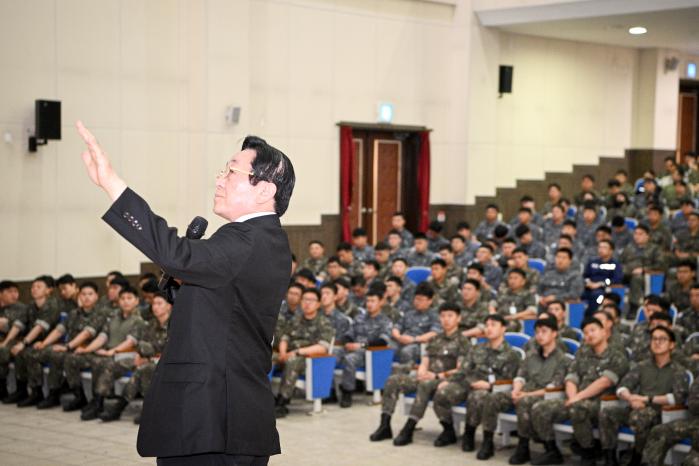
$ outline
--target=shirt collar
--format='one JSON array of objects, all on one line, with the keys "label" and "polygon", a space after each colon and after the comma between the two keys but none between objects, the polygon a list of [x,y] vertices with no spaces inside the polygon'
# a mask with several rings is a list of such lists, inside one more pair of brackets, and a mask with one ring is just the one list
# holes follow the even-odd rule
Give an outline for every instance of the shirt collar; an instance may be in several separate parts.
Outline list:
[{"label": "shirt collar", "polygon": [[251,219],[263,216],[272,215],[276,215],[276,212],[254,212],[256,213],[247,214],[239,217],[233,222],[244,222]]}]

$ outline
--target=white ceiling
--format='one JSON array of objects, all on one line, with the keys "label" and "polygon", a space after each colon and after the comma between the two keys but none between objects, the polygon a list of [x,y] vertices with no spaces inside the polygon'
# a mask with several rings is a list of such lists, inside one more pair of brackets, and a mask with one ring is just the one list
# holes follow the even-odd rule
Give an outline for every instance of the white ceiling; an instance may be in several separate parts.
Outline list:
[{"label": "white ceiling", "polygon": [[[596,43],[645,48],[669,48],[699,55],[699,1],[686,1],[658,0],[652,4],[656,11],[649,8],[632,13],[614,14],[614,9],[600,8],[600,3],[593,0],[575,2],[577,10],[567,8],[572,4],[543,5],[476,12],[483,25],[498,27],[503,30],[523,34]],[[644,2],[635,2],[607,0],[603,6],[624,4],[627,8],[623,9],[616,8],[616,11],[629,11],[628,5],[641,6]],[[649,30],[645,35],[633,36],[628,33],[628,29],[633,26],[644,26]],[[657,11],[659,5],[674,8]]]}]

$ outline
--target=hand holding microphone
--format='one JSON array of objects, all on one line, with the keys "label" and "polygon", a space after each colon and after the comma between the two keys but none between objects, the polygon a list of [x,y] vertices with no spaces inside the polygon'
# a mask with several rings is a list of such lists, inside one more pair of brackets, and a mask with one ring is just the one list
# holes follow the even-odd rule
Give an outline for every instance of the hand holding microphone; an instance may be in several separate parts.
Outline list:
[{"label": "hand holding microphone", "polygon": [[[180,283],[173,277],[163,271],[158,286],[161,291],[165,292],[167,301],[171,304],[174,304],[177,292],[180,287]],[[187,229],[185,235],[187,239],[196,240],[201,239],[205,233],[208,225],[208,221],[202,217],[198,216],[192,220]]]}]

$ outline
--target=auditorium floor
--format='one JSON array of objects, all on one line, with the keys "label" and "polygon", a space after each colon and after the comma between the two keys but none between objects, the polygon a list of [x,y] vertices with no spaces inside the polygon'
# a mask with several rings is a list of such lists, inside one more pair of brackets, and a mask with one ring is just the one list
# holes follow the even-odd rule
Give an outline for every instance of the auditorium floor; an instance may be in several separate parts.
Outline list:
[{"label": "auditorium floor", "polygon": [[[380,414],[380,407],[367,405],[368,398],[358,396],[352,409],[341,409],[335,404],[326,406],[326,412],[313,416],[306,415],[312,406],[299,399],[294,400],[289,417],[278,421],[283,454],[272,458],[270,464],[276,466],[292,465],[307,466],[349,465],[358,466],[398,465],[403,466],[433,464],[447,465],[482,464],[505,465],[513,449],[497,451],[495,457],[487,462],[475,460],[475,453],[464,454],[457,446],[437,449],[431,443],[441,429],[433,413],[429,411],[419,425],[420,430],[415,433],[413,445],[395,448],[390,441],[370,443],[367,436],[377,427]],[[39,411],[34,408],[19,409],[13,406],[0,405],[0,465],[31,465],[90,464],[101,465],[154,464],[154,458],[139,458],[135,448],[137,428],[132,422],[132,416],[127,413],[121,421],[104,424],[100,421],[81,422],[77,413],[65,413],[58,409]],[[396,435],[406,419],[399,413],[393,419],[393,430]],[[496,446],[500,442],[496,436]]]}]

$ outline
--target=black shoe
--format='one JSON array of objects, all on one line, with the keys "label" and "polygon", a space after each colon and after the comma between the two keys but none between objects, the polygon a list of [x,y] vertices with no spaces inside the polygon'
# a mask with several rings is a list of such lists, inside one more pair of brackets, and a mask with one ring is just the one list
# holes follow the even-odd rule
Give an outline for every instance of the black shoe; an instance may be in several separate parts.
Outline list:
[{"label": "black shoe", "polygon": [[17,402],[17,407],[21,408],[26,407],[35,406],[43,400],[43,396],[42,387],[38,386],[39,387],[32,387],[31,395],[29,395],[23,399]]},{"label": "black shoe", "polygon": [[279,394],[276,400],[275,411],[275,418],[283,418],[287,416],[289,412],[287,405],[289,404],[289,400],[280,395]]},{"label": "black shoe", "polygon": [[417,423],[414,419],[408,419],[406,423],[397,436],[393,440],[393,446],[404,446],[412,443],[412,439],[415,427]]},{"label": "black shoe", "polygon": [[21,400],[28,397],[27,386],[26,382],[21,381],[17,381],[16,391],[2,399],[2,404],[15,404]]},{"label": "black shoe", "polygon": [[68,412],[75,411],[79,409],[83,409],[88,403],[84,393],[82,387],[77,387],[79,388],[73,389],[74,396],[75,394],[74,399],[67,403],[63,405],[63,411]]},{"label": "black shoe", "polygon": [[340,407],[343,408],[348,408],[352,406],[352,392],[348,391],[343,388],[341,388],[341,392]]},{"label": "black shoe", "polygon": [[391,416],[382,412],[380,425],[376,431],[370,435],[370,441],[379,441],[392,438],[392,432],[390,424]]},{"label": "black shoe", "polygon": [[120,419],[121,414],[125,408],[128,404],[128,401],[122,397],[118,397],[117,402],[109,408],[105,408],[105,410],[97,416],[104,422],[109,422],[114,421]]},{"label": "black shoe", "polygon": [[604,465],[607,466],[617,466],[619,465],[617,457],[617,453],[615,449],[605,449],[604,452]]},{"label": "black shoe", "polygon": [[545,441],[544,443],[545,453],[542,455],[531,460],[531,465],[555,465],[564,464],[564,459],[562,455],[555,442],[556,441]]},{"label": "black shoe", "polygon": [[0,378],[0,400],[2,400],[8,396],[9,395],[7,389],[7,383],[6,379],[2,378]]},{"label": "black shoe", "polygon": [[596,459],[597,453],[594,448],[583,448],[580,465],[585,466],[596,466]]},{"label": "black shoe", "polygon": [[59,390],[51,390],[48,396],[43,400],[37,404],[37,409],[47,409],[55,407],[60,405]]},{"label": "black shoe", "polygon": [[464,434],[462,438],[462,451],[467,452],[473,452],[475,449],[475,432],[476,428],[468,425],[465,426]]},{"label": "black shoe", "polygon": [[520,436],[518,445],[516,450],[513,455],[509,459],[509,464],[514,465],[519,465],[527,463],[531,460],[529,445],[529,439]]},{"label": "black shoe", "polygon": [[453,424],[449,422],[440,421],[441,426],[442,424],[443,429],[442,433],[436,438],[433,444],[436,447],[441,447],[456,443],[457,439]]},{"label": "black shoe", "polygon": [[630,460],[628,464],[628,466],[640,466],[643,464],[642,459],[642,454],[638,452],[634,449]]},{"label": "black shoe", "polygon": [[483,431],[483,442],[476,456],[478,460],[486,460],[490,458],[494,455],[494,448],[493,437],[494,433],[489,431]]},{"label": "black shoe", "polygon": [[140,412],[134,417],[133,422],[134,424],[139,425],[140,425],[141,419],[141,414]]},{"label": "black shoe", "polygon": [[92,401],[86,407],[81,413],[81,420],[86,421],[97,419],[103,410],[104,406],[104,401],[101,395],[95,395]]}]

